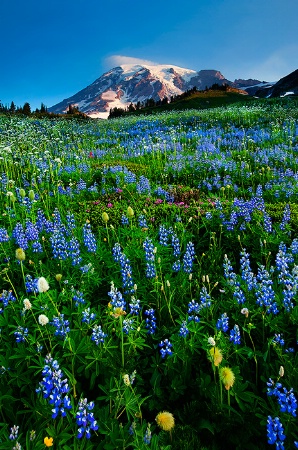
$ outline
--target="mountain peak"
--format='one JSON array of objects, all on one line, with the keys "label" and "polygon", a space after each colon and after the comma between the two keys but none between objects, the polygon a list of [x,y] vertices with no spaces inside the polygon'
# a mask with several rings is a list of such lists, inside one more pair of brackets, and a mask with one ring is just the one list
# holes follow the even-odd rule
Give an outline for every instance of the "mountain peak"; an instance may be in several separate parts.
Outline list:
[{"label": "mountain peak", "polygon": [[130,64],[124,63],[110,70],[97,79],[91,84],[74,95],[49,108],[49,112],[60,113],[64,113],[67,111],[69,104],[77,106],[81,112],[83,112],[91,117],[106,118],[109,114],[110,109],[116,107],[125,108],[131,103],[143,102],[152,97],[156,101],[174,96],[179,95],[188,90],[196,87],[200,90],[210,87],[215,83],[221,85],[225,83],[232,84],[218,70],[203,70],[197,71],[173,65],[150,64],[150,63],[139,64],[133,63]]}]

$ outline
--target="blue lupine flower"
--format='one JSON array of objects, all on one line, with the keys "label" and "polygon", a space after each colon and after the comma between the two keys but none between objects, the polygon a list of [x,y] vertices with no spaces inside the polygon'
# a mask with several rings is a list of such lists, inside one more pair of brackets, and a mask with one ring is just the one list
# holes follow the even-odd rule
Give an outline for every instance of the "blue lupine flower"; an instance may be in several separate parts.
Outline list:
[{"label": "blue lupine flower", "polygon": [[143,311],[145,312],[143,313],[147,316],[146,321],[146,329],[149,331],[146,331],[150,334],[154,334],[156,329],[156,325],[155,310],[151,308],[151,309]]},{"label": "blue lupine flower", "polygon": [[261,306],[265,306],[267,309],[267,313],[269,314],[271,313],[276,314],[280,311],[277,308],[277,303],[273,300],[275,300],[275,294],[272,288],[273,282],[270,277],[268,272],[262,264],[258,269],[257,280],[259,281],[257,284],[255,295],[257,299],[257,303]]},{"label": "blue lupine flower", "polygon": [[175,272],[179,272],[181,268],[181,262],[178,260],[174,262],[172,266],[172,270]]},{"label": "blue lupine flower", "polygon": [[0,243],[6,242],[10,239],[9,238],[7,231],[4,228],[0,228]]},{"label": "blue lupine flower", "polygon": [[156,277],[155,262],[154,245],[152,244],[152,240],[148,238],[145,239],[143,246],[145,251],[146,269],[146,277],[148,278],[152,278]]},{"label": "blue lupine flower", "polygon": [[29,293],[37,293],[39,292],[38,287],[38,278],[32,279],[31,275],[27,275],[25,276],[25,280],[26,292]]},{"label": "blue lupine flower", "polygon": [[188,303],[188,316],[189,314],[188,320],[191,321],[199,322],[200,320],[200,318],[198,316],[199,313],[201,308],[199,304],[194,300],[190,300],[192,301]]},{"label": "blue lupine flower", "polygon": [[97,249],[96,239],[91,229],[91,227],[90,223],[85,223],[83,227],[83,240],[84,244],[87,249],[88,253],[89,252],[95,253]]},{"label": "blue lupine flower", "polygon": [[268,388],[267,389],[267,395],[276,397],[279,405],[280,405],[280,411],[285,412],[290,414],[294,417],[296,417],[297,404],[297,400],[295,396],[292,387],[288,392],[287,388],[283,387],[280,382],[274,383],[270,377],[267,383]]},{"label": "blue lupine flower", "polygon": [[123,331],[125,334],[129,334],[129,332],[134,330],[133,323],[134,325],[134,319],[131,319],[127,318],[123,320]]},{"label": "blue lupine flower", "polygon": [[121,220],[121,224],[124,225],[129,225],[129,221],[128,217],[127,217],[124,215],[122,215]]},{"label": "blue lupine flower", "polygon": [[63,372],[59,367],[58,362],[52,358],[50,354],[48,354],[45,359],[45,364],[44,368],[42,372],[43,378],[39,384],[39,388],[35,391],[38,393],[42,393],[44,398],[49,400],[50,405],[52,405],[52,418],[55,419],[58,415],[60,413],[62,417],[66,417],[66,410],[72,408],[70,400],[67,394],[70,390],[67,378],[65,378]]},{"label": "blue lupine flower", "polygon": [[11,429],[9,437],[10,440],[16,440],[18,438],[19,426],[14,425]]},{"label": "blue lupine flower", "polygon": [[211,305],[211,298],[209,294],[208,295],[207,290],[205,286],[203,286],[200,292],[200,301],[201,299],[200,309],[207,308],[209,308]]},{"label": "blue lupine flower", "polygon": [[142,228],[148,228],[148,225],[146,219],[144,215],[140,215],[138,218],[139,227]]},{"label": "blue lupine flower", "polygon": [[52,248],[53,256],[55,259],[64,260],[68,257],[68,250],[69,250],[67,241],[66,240],[62,231],[58,229],[54,229],[53,233],[49,239]]},{"label": "blue lupine flower", "polygon": [[25,342],[26,338],[26,337],[28,334],[28,329],[21,326],[18,326],[14,334],[16,337],[16,343]]},{"label": "blue lupine flower", "polygon": [[141,309],[140,300],[135,298],[133,295],[131,298],[131,302],[129,303],[130,313],[130,314],[134,315],[138,315]]},{"label": "blue lupine flower", "polygon": [[134,422],[136,421],[132,422],[129,428],[128,433],[132,436],[135,434],[136,422]]},{"label": "blue lupine flower", "polygon": [[41,243],[39,241],[35,241],[33,242],[32,243],[32,249],[33,253],[42,253],[43,251],[43,249]]},{"label": "blue lupine flower", "polygon": [[132,269],[129,260],[121,250],[120,244],[116,243],[114,246],[112,251],[113,255],[115,261],[120,263],[123,287],[125,289],[124,293],[134,293],[134,285],[132,277]]},{"label": "blue lupine flower", "polygon": [[60,314],[59,316],[55,316],[50,324],[54,326],[56,329],[54,334],[55,336],[59,336],[65,339],[67,335],[70,331],[69,324],[69,320],[64,320],[64,314]]},{"label": "blue lupine flower", "polygon": [[73,230],[75,230],[76,226],[74,214],[69,212],[68,212],[66,216],[66,221],[68,230],[69,230],[67,234],[70,235]]},{"label": "blue lupine flower", "polygon": [[294,238],[292,242],[291,247],[290,247],[293,254],[298,254],[298,239],[296,238]]},{"label": "blue lupine flower", "polygon": [[271,444],[276,444],[276,448],[281,450],[284,449],[283,442],[286,438],[284,434],[284,430],[279,418],[277,417],[276,416],[273,420],[271,416],[268,416],[267,423],[267,431],[268,443]]},{"label": "blue lupine flower", "polygon": [[12,237],[14,238],[17,245],[24,250],[27,250],[28,248],[28,240],[25,234],[22,224],[18,223],[17,223],[13,231],[12,232]]},{"label": "blue lupine flower", "polygon": [[275,334],[274,339],[273,337],[272,343],[276,344],[280,344],[282,346],[286,345],[285,344],[285,342],[283,338],[283,334]]},{"label": "blue lupine flower", "polygon": [[94,431],[98,430],[97,420],[96,421],[92,412],[90,412],[94,407],[94,402],[88,403],[86,398],[79,401],[78,411],[76,414],[76,420],[78,427],[79,425],[77,437],[79,439],[84,438],[84,434],[87,439],[90,439],[91,435],[90,429]]},{"label": "blue lupine flower", "polygon": [[184,272],[189,274],[192,272],[194,257],[195,256],[194,245],[192,242],[189,242],[186,247],[186,251],[183,258],[183,270]]},{"label": "blue lupine flower", "polygon": [[267,233],[271,233],[272,231],[272,220],[268,213],[264,212],[263,215],[264,225],[264,229]]},{"label": "blue lupine flower", "polygon": [[168,241],[169,237],[172,233],[173,232],[172,228],[167,229],[165,226],[161,225],[159,228],[159,239],[160,243],[162,246],[166,246],[168,245]]},{"label": "blue lupine flower", "polygon": [[36,225],[29,221],[26,221],[26,226],[25,235],[28,241],[34,241],[38,239],[39,237],[39,231]]},{"label": "blue lupine flower", "polygon": [[247,283],[247,287],[250,292],[256,285],[256,278],[251,270],[249,257],[250,255],[246,252],[246,248],[240,253],[241,259],[240,258],[241,272],[241,278]]},{"label": "blue lupine flower", "polygon": [[171,351],[172,345],[168,339],[164,339],[166,340],[162,341],[159,343],[160,351],[162,358],[164,358],[168,355],[172,355],[172,349]]},{"label": "blue lupine flower", "polygon": [[181,252],[180,249],[180,242],[176,234],[173,233],[172,236],[172,241],[173,253],[174,257],[178,258]]},{"label": "blue lupine flower", "polygon": [[145,176],[141,175],[139,181],[136,185],[136,189],[138,193],[143,194],[147,193],[150,194],[151,192],[150,182],[149,181]]},{"label": "blue lupine flower", "polygon": [[86,323],[89,324],[96,318],[96,314],[92,312],[90,312],[90,307],[89,307],[82,311],[82,323]]},{"label": "blue lupine flower", "polygon": [[84,298],[84,294],[82,292],[78,291],[77,291],[73,297],[72,296],[72,300],[75,302],[75,306],[78,307],[80,303],[81,304],[85,304],[86,302]]},{"label": "blue lupine flower", "polygon": [[85,265],[80,267],[80,269],[84,275],[85,274],[88,273],[92,268],[92,272],[95,270],[92,267],[92,263],[89,263]]},{"label": "blue lupine flower", "polygon": [[238,304],[243,304],[246,300],[244,293],[240,287],[240,283],[236,281],[234,289],[233,297],[237,300]]},{"label": "blue lupine flower", "polygon": [[234,286],[236,282],[236,275],[234,272],[229,259],[228,258],[226,254],[224,256],[224,261],[223,265],[224,269],[224,275],[227,281],[227,282],[230,286]]},{"label": "blue lupine flower", "polygon": [[286,225],[288,224],[291,218],[291,212],[289,204],[286,204],[284,211],[283,218],[282,217],[282,222],[280,224],[280,228],[281,230],[285,230]]},{"label": "blue lupine flower", "polygon": [[108,335],[104,333],[100,325],[95,325],[92,330],[91,340],[94,341],[96,345],[99,345],[99,343],[104,343],[104,341],[107,336]]},{"label": "blue lupine flower", "polygon": [[78,239],[77,239],[74,237],[72,237],[69,242],[67,248],[68,246],[68,250],[69,256],[70,257],[72,261],[71,262],[73,266],[81,264],[82,258],[80,255],[80,245]]},{"label": "blue lupine flower", "polygon": [[227,313],[223,313],[221,317],[221,318],[218,319],[216,324],[216,328],[225,332],[227,332],[229,328],[228,322],[229,318],[228,319]]},{"label": "blue lupine flower", "polygon": [[[12,293],[12,291],[7,291],[5,290],[1,293],[0,298],[0,314],[3,313],[4,309],[8,305],[9,301],[16,301],[16,299]],[[2,308],[1,306],[1,301],[3,306]]]},{"label": "blue lupine flower", "polygon": [[108,293],[108,294],[111,298],[110,304],[115,312],[116,308],[118,310],[126,311],[126,304],[120,291],[116,290],[118,289],[114,287],[114,283],[112,281],[111,285],[111,289]]},{"label": "blue lupine flower", "polygon": [[241,343],[240,337],[240,333],[239,326],[236,324],[232,330],[230,332],[230,341],[233,342],[234,345],[240,345]]},{"label": "blue lupine flower", "polygon": [[144,439],[144,443],[148,445],[150,444],[152,436],[151,436],[152,434],[150,429],[150,425],[148,424],[145,434]]},{"label": "blue lupine flower", "polygon": [[187,327],[187,322],[185,321],[183,321],[180,328],[179,333],[179,335],[183,337],[184,339],[189,333],[189,329]]}]

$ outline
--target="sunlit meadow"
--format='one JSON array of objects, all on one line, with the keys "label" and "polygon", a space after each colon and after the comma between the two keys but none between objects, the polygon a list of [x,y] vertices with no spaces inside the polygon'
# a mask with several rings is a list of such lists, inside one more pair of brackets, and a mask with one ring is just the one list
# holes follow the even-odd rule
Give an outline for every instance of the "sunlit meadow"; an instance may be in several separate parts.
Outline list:
[{"label": "sunlit meadow", "polygon": [[297,417],[298,379],[297,341],[298,305],[298,103],[293,99],[266,104],[171,113],[106,121],[88,121],[0,116],[0,284],[0,449],[59,449],[67,450],[100,449],[177,449],[290,449],[298,447]]}]

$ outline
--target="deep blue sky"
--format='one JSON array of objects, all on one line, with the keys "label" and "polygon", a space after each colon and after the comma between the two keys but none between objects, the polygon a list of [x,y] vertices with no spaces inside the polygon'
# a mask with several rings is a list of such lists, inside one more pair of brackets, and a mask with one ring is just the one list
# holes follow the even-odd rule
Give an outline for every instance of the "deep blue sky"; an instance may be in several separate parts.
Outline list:
[{"label": "deep blue sky", "polygon": [[298,0],[109,0],[0,0],[0,101],[7,105],[13,100],[16,105],[23,105],[27,100],[33,109],[44,103],[49,107],[74,94],[91,83],[109,69],[129,60],[125,58],[137,58],[163,64],[172,64],[196,70],[209,69],[220,70],[226,78],[233,80],[237,78],[255,78],[268,81],[275,81],[298,68]]}]

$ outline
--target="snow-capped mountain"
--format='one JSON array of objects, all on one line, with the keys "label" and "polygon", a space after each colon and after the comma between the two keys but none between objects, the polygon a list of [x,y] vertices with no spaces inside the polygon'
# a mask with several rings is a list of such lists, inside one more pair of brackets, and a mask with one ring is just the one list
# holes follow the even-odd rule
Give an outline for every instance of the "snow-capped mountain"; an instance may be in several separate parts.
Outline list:
[{"label": "snow-capped mountain", "polygon": [[147,99],[152,98],[156,101],[164,98],[179,95],[189,89],[196,87],[201,90],[211,86],[215,83],[221,85],[225,83],[231,84],[219,71],[213,70],[205,70],[197,71],[172,65],[146,65],[124,64],[105,73],[91,84],[74,95],[49,108],[49,112],[59,113],[63,113],[67,111],[70,104],[78,107],[80,111],[92,117],[107,118],[110,109],[116,107],[125,108],[131,103],[143,102]]},{"label": "snow-capped mountain", "polygon": [[254,93],[258,97],[267,97],[265,98],[274,97],[284,97],[290,95],[298,95],[298,69],[282,78],[275,83],[271,83],[271,85],[261,87]]}]

